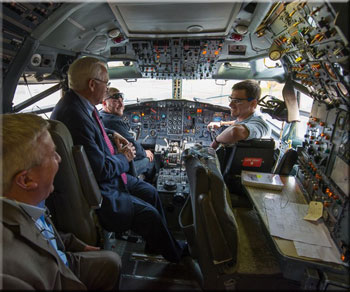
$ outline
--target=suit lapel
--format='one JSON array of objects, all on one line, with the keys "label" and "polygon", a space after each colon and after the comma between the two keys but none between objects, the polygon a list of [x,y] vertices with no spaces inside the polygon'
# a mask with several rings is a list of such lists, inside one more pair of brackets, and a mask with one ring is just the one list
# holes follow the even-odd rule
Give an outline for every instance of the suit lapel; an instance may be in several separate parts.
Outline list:
[{"label": "suit lapel", "polygon": [[[77,281],[77,279],[73,272],[67,267],[65,265],[60,258],[53,246],[44,237],[40,232],[40,231],[35,225],[34,221],[18,207],[13,206],[4,202],[4,215],[2,219],[5,224],[16,234],[20,237],[24,238],[28,241],[34,246],[41,249],[46,251],[54,257],[58,266],[60,273],[65,277]],[[59,240],[57,241],[58,245],[59,243],[64,247],[62,241],[57,233],[57,229],[54,229],[55,235]],[[53,225],[50,219],[49,223]]]}]

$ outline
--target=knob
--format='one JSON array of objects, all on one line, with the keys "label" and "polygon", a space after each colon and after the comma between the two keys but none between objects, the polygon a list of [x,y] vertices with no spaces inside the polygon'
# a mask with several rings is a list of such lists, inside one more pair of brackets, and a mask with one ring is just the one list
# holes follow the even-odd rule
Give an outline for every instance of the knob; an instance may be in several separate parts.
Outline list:
[{"label": "knob", "polygon": [[173,198],[173,202],[174,204],[182,206],[184,204],[186,197],[185,199],[185,194],[183,193],[178,192],[180,193],[175,193],[174,197]]},{"label": "knob", "polygon": [[169,191],[176,190],[177,186],[175,182],[176,181],[170,180],[166,180],[164,184],[164,188]]}]

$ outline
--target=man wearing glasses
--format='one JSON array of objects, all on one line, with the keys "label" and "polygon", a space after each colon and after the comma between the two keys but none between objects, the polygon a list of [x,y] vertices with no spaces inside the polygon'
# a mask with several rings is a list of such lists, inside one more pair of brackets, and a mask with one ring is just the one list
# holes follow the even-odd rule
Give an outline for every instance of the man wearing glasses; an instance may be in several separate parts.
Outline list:
[{"label": "man wearing glasses", "polygon": [[[83,145],[103,197],[102,207],[96,210],[100,223],[104,229],[118,233],[131,230],[145,238],[146,244],[145,249],[162,255],[165,259],[171,262],[179,262],[182,256],[188,255],[188,248],[186,244],[175,239],[168,229],[163,208],[156,188],[144,181],[126,173],[129,169],[129,162],[135,158],[135,147],[120,134],[105,129],[95,105],[100,104],[108,93],[109,78],[108,71],[104,63],[93,57],[83,57],[73,62],[70,66],[68,72],[68,80],[69,90],[56,105],[50,118],[63,122],[70,131],[75,145]],[[113,138],[117,148],[116,152],[107,134],[113,134]]]},{"label": "man wearing glasses", "polygon": [[261,93],[261,89],[258,83],[252,80],[246,80],[235,84],[232,88],[232,93],[229,97],[230,102],[231,114],[234,120],[230,121],[212,122],[208,124],[208,130],[215,129],[225,126],[229,126],[220,134],[214,140],[211,145],[216,150],[220,144],[233,144],[241,140],[249,140],[255,138],[260,138],[270,135],[270,127],[256,111],[257,103]]},{"label": "man wearing glasses", "polygon": [[140,143],[136,141],[131,131],[129,124],[123,121],[124,105],[124,95],[116,88],[109,88],[108,94],[102,103],[103,107],[103,111],[100,112],[103,122],[106,127],[107,128],[115,131],[121,135],[134,145],[136,152],[136,156],[134,160],[137,175],[144,174],[147,180],[151,182],[154,169],[154,161],[153,163],[154,156],[151,150],[145,150]]}]

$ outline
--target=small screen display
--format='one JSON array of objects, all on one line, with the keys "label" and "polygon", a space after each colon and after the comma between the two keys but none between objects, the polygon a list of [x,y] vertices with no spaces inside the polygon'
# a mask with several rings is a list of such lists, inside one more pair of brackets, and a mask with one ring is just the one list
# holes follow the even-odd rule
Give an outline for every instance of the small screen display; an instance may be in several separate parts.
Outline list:
[{"label": "small screen display", "polygon": [[336,158],[331,175],[331,178],[345,194],[347,196],[349,196],[349,172],[350,170],[349,165],[344,162],[341,158],[337,157]]}]

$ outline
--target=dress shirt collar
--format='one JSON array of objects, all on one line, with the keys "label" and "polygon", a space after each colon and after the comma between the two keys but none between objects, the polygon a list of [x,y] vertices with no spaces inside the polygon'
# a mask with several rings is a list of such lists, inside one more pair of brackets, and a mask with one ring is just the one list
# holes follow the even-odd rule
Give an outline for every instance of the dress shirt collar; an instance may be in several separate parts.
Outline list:
[{"label": "dress shirt collar", "polygon": [[90,101],[85,98],[81,95],[75,91],[73,90],[74,92],[79,98],[82,102],[84,106],[88,112],[89,116],[92,116],[93,112],[95,108],[95,106],[90,103]]},{"label": "dress shirt collar", "polygon": [[100,113],[102,114],[111,115],[112,115],[115,120],[123,120],[123,116],[119,116],[111,113],[109,113],[103,110],[102,109]]},{"label": "dress shirt collar", "polygon": [[42,214],[43,216],[45,212],[45,208],[43,208],[36,206],[31,205],[21,202],[20,202],[3,197],[1,197],[1,199],[9,204],[14,206],[16,207],[20,207],[26,213],[36,221]]}]

